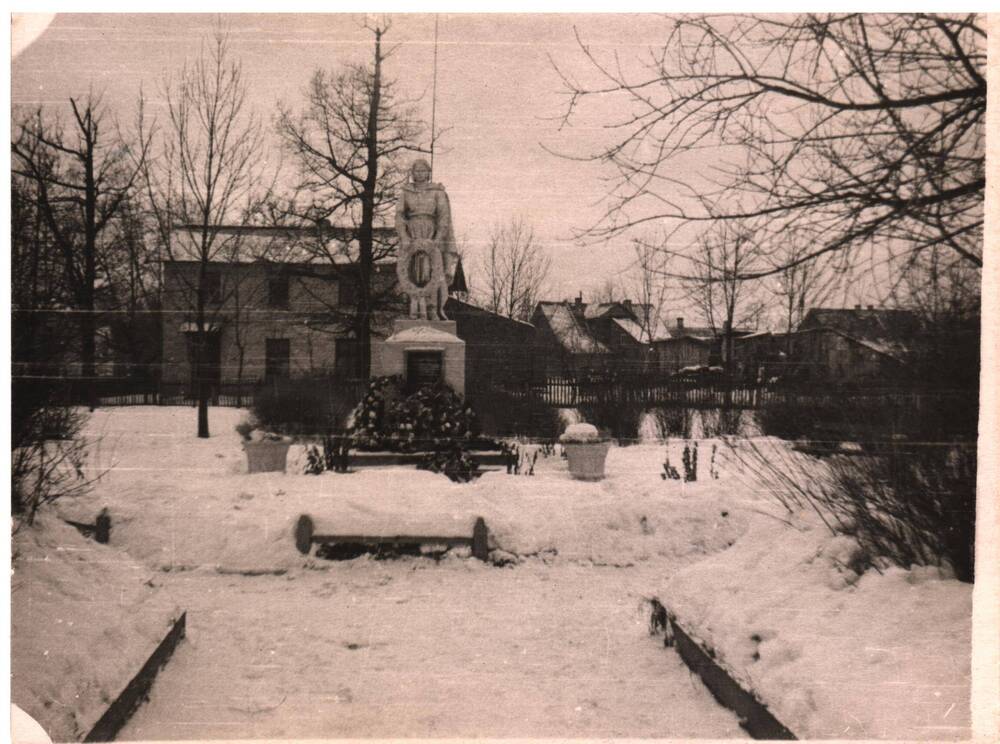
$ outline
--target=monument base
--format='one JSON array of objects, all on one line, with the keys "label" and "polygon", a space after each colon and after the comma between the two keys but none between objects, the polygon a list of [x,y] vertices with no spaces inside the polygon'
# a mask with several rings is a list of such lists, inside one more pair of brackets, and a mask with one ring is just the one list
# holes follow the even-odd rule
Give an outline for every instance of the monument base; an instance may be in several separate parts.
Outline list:
[{"label": "monument base", "polygon": [[393,334],[382,343],[377,365],[373,365],[373,375],[401,375],[409,388],[414,388],[427,384],[443,381],[459,394],[465,394],[465,342],[456,335],[456,321],[436,321],[406,318],[393,320]]}]

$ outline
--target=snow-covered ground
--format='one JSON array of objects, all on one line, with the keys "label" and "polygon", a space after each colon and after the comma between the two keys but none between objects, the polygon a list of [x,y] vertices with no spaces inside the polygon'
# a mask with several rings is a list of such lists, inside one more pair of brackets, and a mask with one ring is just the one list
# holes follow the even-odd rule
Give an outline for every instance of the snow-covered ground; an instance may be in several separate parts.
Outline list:
[{"label": "snow-covered ground", "polygon": [[40,513],[33,527],[24,526],[14,535],[12,547],[15,571],[11,581],[12,638],[11,649],[11,699],[31,715],[57,741],[77,740],[87,733],[139,669],[180,614],[172,597],[160,588],[160,575],[115,549],[90,541],[50,513]]},{"label": "snow-covered ground", "polygon": [[[532,477],[493,472],[470,484],[452,484],[442,476],[405,468],[375,468],[349,474],[300,475],[304,450],[293,446],[288,474],[248,474],[234,427],[241,412],[213,408],[211,439],[197,440],[193,408],[100,409],[89,420],[93,467],[105,473],[93,495],[58,507],[63,517],[89,521],[105,506],[114,520],[109,550],[129,559],[137,572],[156,569],[157,591],[188,611],[188,637],[161,674],[150,700],[122,735],[129,738],[412,736],[734,737],[743,732],[678,662],[646,635],[643,599],[657,596],[800,737],[950,739],[968,736],[970,588],[928,569],[850,575],[851,542],[825,534],[803,514],[783,522],[772,504],[718,450],[718,479],[709,477],[711,442],[702,443],[698,483],[662,480],[663,444],[611,448],[604,482],[572,481],[561,458],[541,459]],[[311,514],[319,531],[373,534],[419,533],[469,535],[476,516],[486,519],[494,556],[512,564],[500,569],[454,554],[437,563],[427,558],[330,562],[297,553],[291,531],[300,513]],[[19,616],[16,591],[13,636],[15,651],[35,643],[31,618]],[[50,557],[67,534],[52,519],[42,526]],[[15,579],[30,578],[39,563],[17,560]],[[92,654],[67,635],[62,656]],[[52,674],[46,665],[20,665],[24,676]],[[670,463],[681,470],[680,448],[673,446]],[[48,682],[31,678],[19,683],[41,689]],[[14,700],[33,715],[32,700]]]},{"label": "snow-covered ground", "polygon": [[623,569],[535,563],[500,570],[469,559],[377,561],[363,558],[335,564],[325,571],[295,571],[283,576],[219,576],[196,571],[169,575],[170,589],[188,609],[189,636],[159,677],[149,703],[140,709],[118,739],[379,737],[384,738],[577,737],[744,737],[735,716],[720,707],[677,658],[650,639],[640,597],[644,582]]}]

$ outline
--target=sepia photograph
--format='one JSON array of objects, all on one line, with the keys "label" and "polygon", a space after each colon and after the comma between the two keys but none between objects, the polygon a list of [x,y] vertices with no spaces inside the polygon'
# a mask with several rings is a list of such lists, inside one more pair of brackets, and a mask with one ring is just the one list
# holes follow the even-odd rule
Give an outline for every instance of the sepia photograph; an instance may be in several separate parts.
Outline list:
[{"label": "sepia photograph", "polygon": [[996,557],[982,535],[997,526],[995,441],[979,419],[998,402],[989,384],[998,278],[987,229],[987,45],[998,51],[985,13],[324,13],[16,13],[11,16],[9,236],[10,360],[10,712],[13,742],[436,739],[993,741],[999,716],[996,625]]}]

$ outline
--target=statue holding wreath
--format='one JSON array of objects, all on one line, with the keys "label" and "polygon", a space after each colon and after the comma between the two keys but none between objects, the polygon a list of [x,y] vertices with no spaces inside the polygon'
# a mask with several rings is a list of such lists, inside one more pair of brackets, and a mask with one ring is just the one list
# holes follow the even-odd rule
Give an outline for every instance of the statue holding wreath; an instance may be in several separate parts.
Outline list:
[{"label": "statue holding wreath", "polygon": [[396,211],[395,225],[399,240],[397,263],[397,273],[401,288],[410,298],[409,316],[414,319],[445,320],[444,307],[448,294],[448,270],[456,257],[455,243],[448,197],[442,185],[430,181],[431,169],[426,160],[418,159],[413,162],[407,182],[403,184]]}]

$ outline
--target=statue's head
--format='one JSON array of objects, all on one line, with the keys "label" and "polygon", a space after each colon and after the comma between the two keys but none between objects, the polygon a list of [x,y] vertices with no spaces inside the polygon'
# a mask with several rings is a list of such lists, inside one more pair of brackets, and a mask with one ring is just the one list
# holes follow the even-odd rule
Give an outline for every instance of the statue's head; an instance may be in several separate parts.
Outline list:
[{"label": "statue's head", "polygon": [[411,164],[410,173],[411,181],[415,183],[424,183],[429,182],[431,175],[431,166],[424,158],[418,158]]}]

